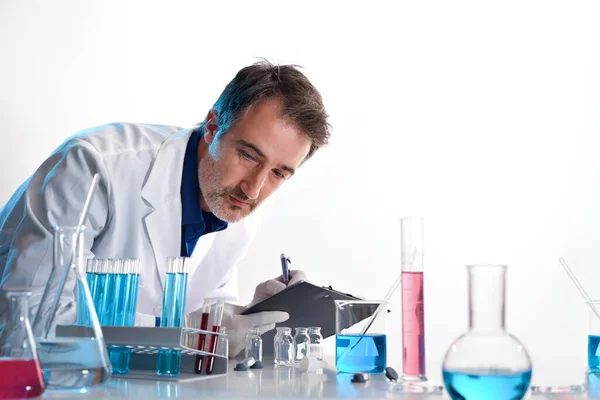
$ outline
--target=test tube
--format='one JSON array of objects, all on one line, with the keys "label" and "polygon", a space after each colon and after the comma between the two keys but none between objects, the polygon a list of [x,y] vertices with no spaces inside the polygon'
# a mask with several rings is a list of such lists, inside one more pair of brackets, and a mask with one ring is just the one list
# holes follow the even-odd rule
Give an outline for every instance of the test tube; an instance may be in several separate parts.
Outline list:
[{"label": "test tube", "polygon": [[99,291],[101,286],[102,293],[99,297],[99,306],[97,310],[99,321],[102,326],[110,325],[111,317],[113,306],[114,296],[113,298],[114,289],[113,268],[113,259],[109,259],[103,261],[103,274],[100,275],[98,279]]},{"label": "test tube", "polygon": [[[211,326],[211,331],[218,334],[222,321],[223,312],[224,306],[224,301],[220,300],[215,303],[211,310],[210,317],[209,325]],[[205,348],[207,352],[214,353],[217,345],[218,339],[218,335],[214,334],[210,335],[210,339],[205,343]],[[207,359],[205,372],[207,375],[212,374],[214,365],[214,356],[208,356]]]},{"label": "test tube", "polygon": [[[86,306],[85,295],[81,290],[80,286],[78,284],[77,289],[77,324],[86,326],[90,325],[90,318],[89,313]],[[88,259],[86,263],[86,279],[88,283],[89,288],[93,298],[94,289],[96,277],[95,270],[95,259]]]},{"label": "test tube", "polygon": [[112,316],[110,324],[114,326],[124,326],[125,320],[126,303],[128,296],[127,289],[128,291],[128,275],[124,272],[128,265],[125,260],[117,259],[119,260],[115,260],[114,271],[114,298]]},{"label": "test tube", "polygon": [[125,326],[135,326],[135,316],[137,304],[137,300],[139,287],[139,278],[141,270],[140,264],[140,260],[136,258],[137,259],[130,259],[129,262],[130,270],[128,278],[129,278],[129,297],[127,303],[126,319]]},{"label": "test tube", "polygon": [[[189,269],[189,258],[185,257],[171,257],[167,259],[167,272],[165,277],[164,286],[162,312],[160,323],[161,327],[183,327],[187,285],[187,281]],[[181,359],[181,350],[173,350],[161,349],[158,354],[156,368],[157,375],[165,375],[174,376],[179,374]]]},{"label": "test tube", "polygon": [[[201,330],[208,330],[209,317],[211,309],[211,298],[205,298],[204,300],[201,318],[199,328]],[[201,373],[204,356],[198,354],[195,359],[194,368],[194,372],[197,374]],[[204,350],[206,334],[200,333],[197,348],[199,350]]]}]

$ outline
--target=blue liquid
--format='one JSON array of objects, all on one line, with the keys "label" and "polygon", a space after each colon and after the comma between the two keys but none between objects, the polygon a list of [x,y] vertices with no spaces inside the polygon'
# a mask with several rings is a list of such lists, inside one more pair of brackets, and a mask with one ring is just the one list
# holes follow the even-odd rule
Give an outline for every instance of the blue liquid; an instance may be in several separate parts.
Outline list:
[{"label": "blue liquid", "polygon": [[94,306],[96,310],[99,321],[103,325],[102,321],[104,311],[106,291],[108,280],[108,274],[97,274],[96,283],[96,289],[94,299]]},{"label": "blue liquid", "polygon": [[590,335],[588,337],[588,367],[590,371],[595,372],[600,372],[600,349],[597,348],[600,344],[600,336]]},{"label": "blue liquid", "polygon": [[112,369],[113,374],[122,375],[127,374],[130,369],[131,349],[126,349],[118,348],[120,349],[113,348],[109,348],[108,350],[111,363]]},{"label": "blue liquid", "polygon": [[130,286],[129,294],[129,298],[127,303],[126,318],[125,326],[135,326],[135,317],[137,302],[138,293],[139,285],[139,274],[129,274],[129,288]]},{"label": "blue liquid", "polygon": [[129,297],[129,283],[128,274],[115,274],[115,297],[113,313],[113,319],[112,324],[115,326],[125,326],[126,303]]},{"label": "blue liquid", "polygon": [[83,325],[87,326],[91,325],[90,320],[89,311],[87,307],[87,302],[86,300],[82,282],[78,280],[76,284],[77,296],[77,325]]},{"label": "blue liquid", "polygon": [[473,371],[472,373],[458,372],[452,372],[443,370],[443,378],[445,386],[452,399],[457,400],[478,400],[482,399],[491,400],[517,400],[522,399],[525,395],[529,386],[531,378],[531,370],[523,372],[499,371],[493,374],[488,371]]},{"label": "blue liquid", "polygon": [[[179,327],[183,326],[187,285],[187,274],[181,273],[166,273],[165,280],[161,320],[160,327]],[[157,360],[156,371],[158,375],[175,375],[179,374],[180,363],[181,359],[181,352],[174,350],[159,350]]]},{"label": "blue liquid", "polygon": [[[97,295],[98,290],[98,284],[97,286],[98,274],[96,273],[87,273],[86,276],[88,282],[88,286],[90,290],[91,297],[93,302],[94,310],[97,314],[96,302]],[[85,325],[91,326],[91,320],[89,316],[88,317],[87,324]]]},{"label": "blue liquid", "polygon": [[165,375],[174,376],[180,374],[181,351],[171,350],[160,350],[158,354],[157,359],[156,371],[158,375]]},{"label": "blue liquid", "polygon": [[[386,366],[386,335],[379,334],[371,335],[364,335],[360,341],[361,335],[357,334],[345,335],[336,334],[336,367],[338,371],[347,373],[362,372],[378,373],[383,372]],[[338,359],[346,350],[349,347],[353,349],[346,352],[342,359]]]}]

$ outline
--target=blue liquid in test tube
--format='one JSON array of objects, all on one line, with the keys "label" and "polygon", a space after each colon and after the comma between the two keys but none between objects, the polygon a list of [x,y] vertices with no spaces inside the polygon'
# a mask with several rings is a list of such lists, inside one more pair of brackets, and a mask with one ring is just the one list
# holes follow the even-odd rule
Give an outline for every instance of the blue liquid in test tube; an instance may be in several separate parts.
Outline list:
[{"label": "blue liquid in test tube", "polygon": [[[169,265],[166,274],[164,287],[162,313],[161,320],[161,327],[183,327],[188,272],[187,266],[188,258],[182,257],[177,258],[168,258]],[[158,375],[167,375],[174,376],[180,373],[181,351],[177,350],[159,350],[157,361],[156,371]]]},{"label": "blue liquid in test tube", "polygon": [[[128,272],[129,264],[129,260],[125,261],[119,260],[116,263],[115,286],[115,293],[114,308],[112,314],[112,324],[115,326],[125,326],[127,302],[129,298],[130,281]],[[113,373],[118,374],[125,374],[129,372],[129,365],[131,354],[131,350],[125,348],[109,349],[110,358],[113,369]]]},{"label": "blue liquid in test tube", "polygon": [[126,326],[135,326],[135,316],[137,304],[138,291],[139,287],[139,273],[140,275],[139,259],[133,260],[132,272],[129,276],[129,284],[130,288],[129,293],[129,298],[127,303],[126,320]]}]

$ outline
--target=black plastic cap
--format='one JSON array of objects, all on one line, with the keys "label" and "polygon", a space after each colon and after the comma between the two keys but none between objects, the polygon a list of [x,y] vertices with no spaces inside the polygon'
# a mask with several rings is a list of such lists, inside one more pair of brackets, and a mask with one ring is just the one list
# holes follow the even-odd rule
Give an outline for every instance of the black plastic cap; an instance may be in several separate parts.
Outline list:
[{"label": "black plastic cap", "polygon": [[355,383],[362,383],[366,382],[369,378],[369,377],[368,373],[366,373],[358,372],[354,374],[352,379],[351,381]]},{"label": "black plastic cap", "polygon": [[385,374],[388,379],[392,381],[397,381],[399,377],[398,373],[391,367],[387,367],[385,371]]}]

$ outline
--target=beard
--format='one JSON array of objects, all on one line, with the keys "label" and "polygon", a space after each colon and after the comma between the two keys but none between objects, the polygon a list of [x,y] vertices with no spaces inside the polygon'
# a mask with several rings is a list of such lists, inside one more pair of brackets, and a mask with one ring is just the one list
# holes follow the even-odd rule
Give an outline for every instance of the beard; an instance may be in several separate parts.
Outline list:
[{"label": "beard", "polygon": [[[208,153],[200,160],[198,167],[198,181],[201,193],[210,211],[218,218],[224,221],[233,223],[238,221],[252,213],[259,204],[257,200],[251,200],[243,191],[239,185],[233,186],[223,187],[221,183],[221,173],[217,161],[213,159],[212,154]],[[232,204],[229,200],[229,196],[248,203],[248,207],[240,207]]]}]

